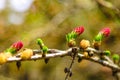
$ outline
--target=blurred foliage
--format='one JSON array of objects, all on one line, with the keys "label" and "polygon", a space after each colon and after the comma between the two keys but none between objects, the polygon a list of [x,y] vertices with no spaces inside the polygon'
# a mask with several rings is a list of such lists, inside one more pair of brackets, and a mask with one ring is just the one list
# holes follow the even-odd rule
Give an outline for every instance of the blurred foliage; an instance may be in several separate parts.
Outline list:
[{"label": "blurred foliage", "polygon": [[[48,48],[67,49],[65,37],[66,34],[71,31],[74,27],[82,25],[85,26],[85,31],[78,40],[78,44],[80,43],[79,42],[82,38],[90,40],[92,42],[94,37],[98,32],[101,29],[106,26],[111,28],[112,32],[110,37],[105,40],[102,44],[102,49],[109,50],[113,53],[118,53],[119,55],[120,39],[119,41],[120,36],[119,32],[120,28],[120,17],[118,17],[113,10],[106,8],[97,4],[95,0],[34,0],[34,1],[29,10],[23,13],[25,16],[23,22],[24,23],[18,24],[20,25],[10,23],[8,20],[8,16],[12,11],[7,8],[4,10],[0,12],[0,49],[1,53],[3,51],[10,46],[13,42],[21,40],[25,44],[24,47],[35,49],[40,47],[36,44],[36,39],[38,38],[42,38],[44,42],[48,47]],[[3,65],[0,66],[0,79],[3,80],[63,80],[65,77],[64,68],[69,65],[69,64],[71,60],[69,57],[62,57],[64,58],[60,58],[50,59],[49,63],[46,65],[43,60],[31,61],[22,62],[22,66],[18,72],[17,68],[14,63],[7,64]],[[70,80],[112,80],[112,75],[111,70],[98,64],[87,61],[83,61],[80,63],[75,63],[74,67],[73,68],[73,75]],[[120,1],[118,0],[107,0],[109,1],[114,5],[119,8],[120,6]],[[20,13],[15,13],[18,14]]]}]

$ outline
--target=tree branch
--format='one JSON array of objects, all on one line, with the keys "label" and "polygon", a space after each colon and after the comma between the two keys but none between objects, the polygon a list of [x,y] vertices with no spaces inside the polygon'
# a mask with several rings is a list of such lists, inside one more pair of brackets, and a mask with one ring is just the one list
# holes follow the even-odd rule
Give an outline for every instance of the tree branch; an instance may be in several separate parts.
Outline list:
[{"label": "tree branch", "polygon": [[95,62],[107,67],[109,67],[109,68],[117,70],[119,73],[120,71],[120,67],[115,64],[109,63],[108,61],[102,60],[98,57],[97,56],[89,58],[87,58],[82,54],[78,53],[80,54],[77,55],[83,59]]},{"label": "tree branch", "polygon": [[46,57],[42,57],[42,54],[39,54],[43,51],[39,50],[33,50],[34,55],[33,56],[32,55],[30,59],[24,60],[20,58],[20,53],[19,53],[15,56],[11,57],[7,59],[7,62],[12,62],[21,61],[34,60],[42,59],[49,58],[61,57],[67,55],[71,54],[69,53],[72,52],[72,48],[69,49],[64,51],[55,49],[49,49],[48,53],[49,52],[50,53],[46,54]]},{"label": "tree branch", "polygon": [[[26,60],[21,59],[20,57],[20,53],[19,53],[15,56],[11,57],[7,59],[7,63],[12,62],[22,61],[35,60],[43,59],[48,58],[62,57],[65,56],[71,56],[72,52],[72,48],[70,48],[66,50],[49,49],[48,52],[48,54],[46,54],[46,57],[42,57],[41,50],[33,50],[34,55],[33,56],[32,55],[30,59]],[[79,54],[78,52],[77,57],[81,57],[79,58],[83,59],[95,62],[107,67],[108,67],[112,69],[117,70],[117,72],[120,72],[120,67],[116,64],[110,62],[106,60],[101,60],[99,56],[93,56],[88,58],[84,55],[80,53]],[[97,54],[99,54],[103,52],[104,51],[95,50],[97,49],[91,48],[90,47],[85,50],[87,51],[92,51]],[[74,47],[76,48],[80,50],[78,47]],[[109,60],[110,60],[110,59],[108,56]]]}]

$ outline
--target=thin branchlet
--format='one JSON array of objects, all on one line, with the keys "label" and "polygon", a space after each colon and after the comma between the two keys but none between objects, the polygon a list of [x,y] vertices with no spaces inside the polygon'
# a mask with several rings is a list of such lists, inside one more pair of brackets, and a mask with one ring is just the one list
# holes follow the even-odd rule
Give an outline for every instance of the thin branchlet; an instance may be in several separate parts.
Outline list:
[{"label": "thin branchlet", "polygon": [[74,63],[74,61],[78,52],[78,49],[76,48],[72,48],[72,50],[73,54],[71,63],[68,69],[69,70],[66,75],[65,80],[68,80],[69,76],[71,77],[72,73],[72,67]]}]

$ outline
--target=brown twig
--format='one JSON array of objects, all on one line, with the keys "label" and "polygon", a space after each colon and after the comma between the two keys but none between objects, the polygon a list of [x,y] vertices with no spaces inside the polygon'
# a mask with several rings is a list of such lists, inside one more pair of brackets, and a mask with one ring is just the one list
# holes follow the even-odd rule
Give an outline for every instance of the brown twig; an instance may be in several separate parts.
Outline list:
[{"label": "brown twig", "polygon": [[78,52],[78,48],[72,48],[73,55],[72,58],[73,58],[71,63],[68,69],[69,69],[69,70],[66,75],[65,80],[68,80],[69,76],[71,77],[72,75],[72,67],[74,63],[74,61]]},{"label": "brown twig", "polygon": [[119,80],[119,78],[117,70],[112,69],[113,80]]}]

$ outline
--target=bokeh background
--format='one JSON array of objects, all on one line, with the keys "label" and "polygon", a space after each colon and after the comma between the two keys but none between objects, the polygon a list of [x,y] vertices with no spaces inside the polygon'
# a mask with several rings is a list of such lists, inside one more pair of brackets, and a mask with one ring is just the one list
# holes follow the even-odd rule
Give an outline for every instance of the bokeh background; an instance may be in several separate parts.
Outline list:
[{"label": "bokeh background", "polygon": [[[46,45],[50,48],[54,48],[64,50],[68,48],[66,44],[65,35],[71,31],[74,27],[81,26],[81,25],[85,27],[85,32],[81,36],[81,37],[77,39],[78,44],[81,39],[87,39],[91,41],[92,42],[94,37],[98,32],[98,31],[104,27],[110,27],[112,32],[110,36],[103,42],[101,43],[103,44],[101,48],[104,50],[109,50],[113,53],[115,53],[119,54],[120,50],[120,32],[119,34],[120,28],[120,11],[109,8],[99,4],[96,0],[0,0],[0,50],[1,52],[5,50],[7,48],[13,43],[17,41],[23,41],[24,45],[24,49],[25,48],[39,49],[39,47],[36,43],[36,39],[38,38],[42,38],[45,44]],[[65,77],[64,68],[70,65],[71,59],[72,58],[68,57],[58,58],[60,57],[51,59],[50,60],[48,64],[44,64],[44,60],[30,61],[28,61],[22,62],[22,65],[19,71],[18,68],[17,70],[16,63],[11,63],[5,64],[0,66],[0,80],[64,80]],[[106,67],[104,67],[99,64],[83,60],[81,63],[78,63],[77,60],[73,66],[73,76],[69,79],[72,80],[113,80],[112,74],[110,69]],[[120,7],[120,0],[107,0],[119,9]],[[101,1],[105,1],[103,0],[98,0]]]}]

